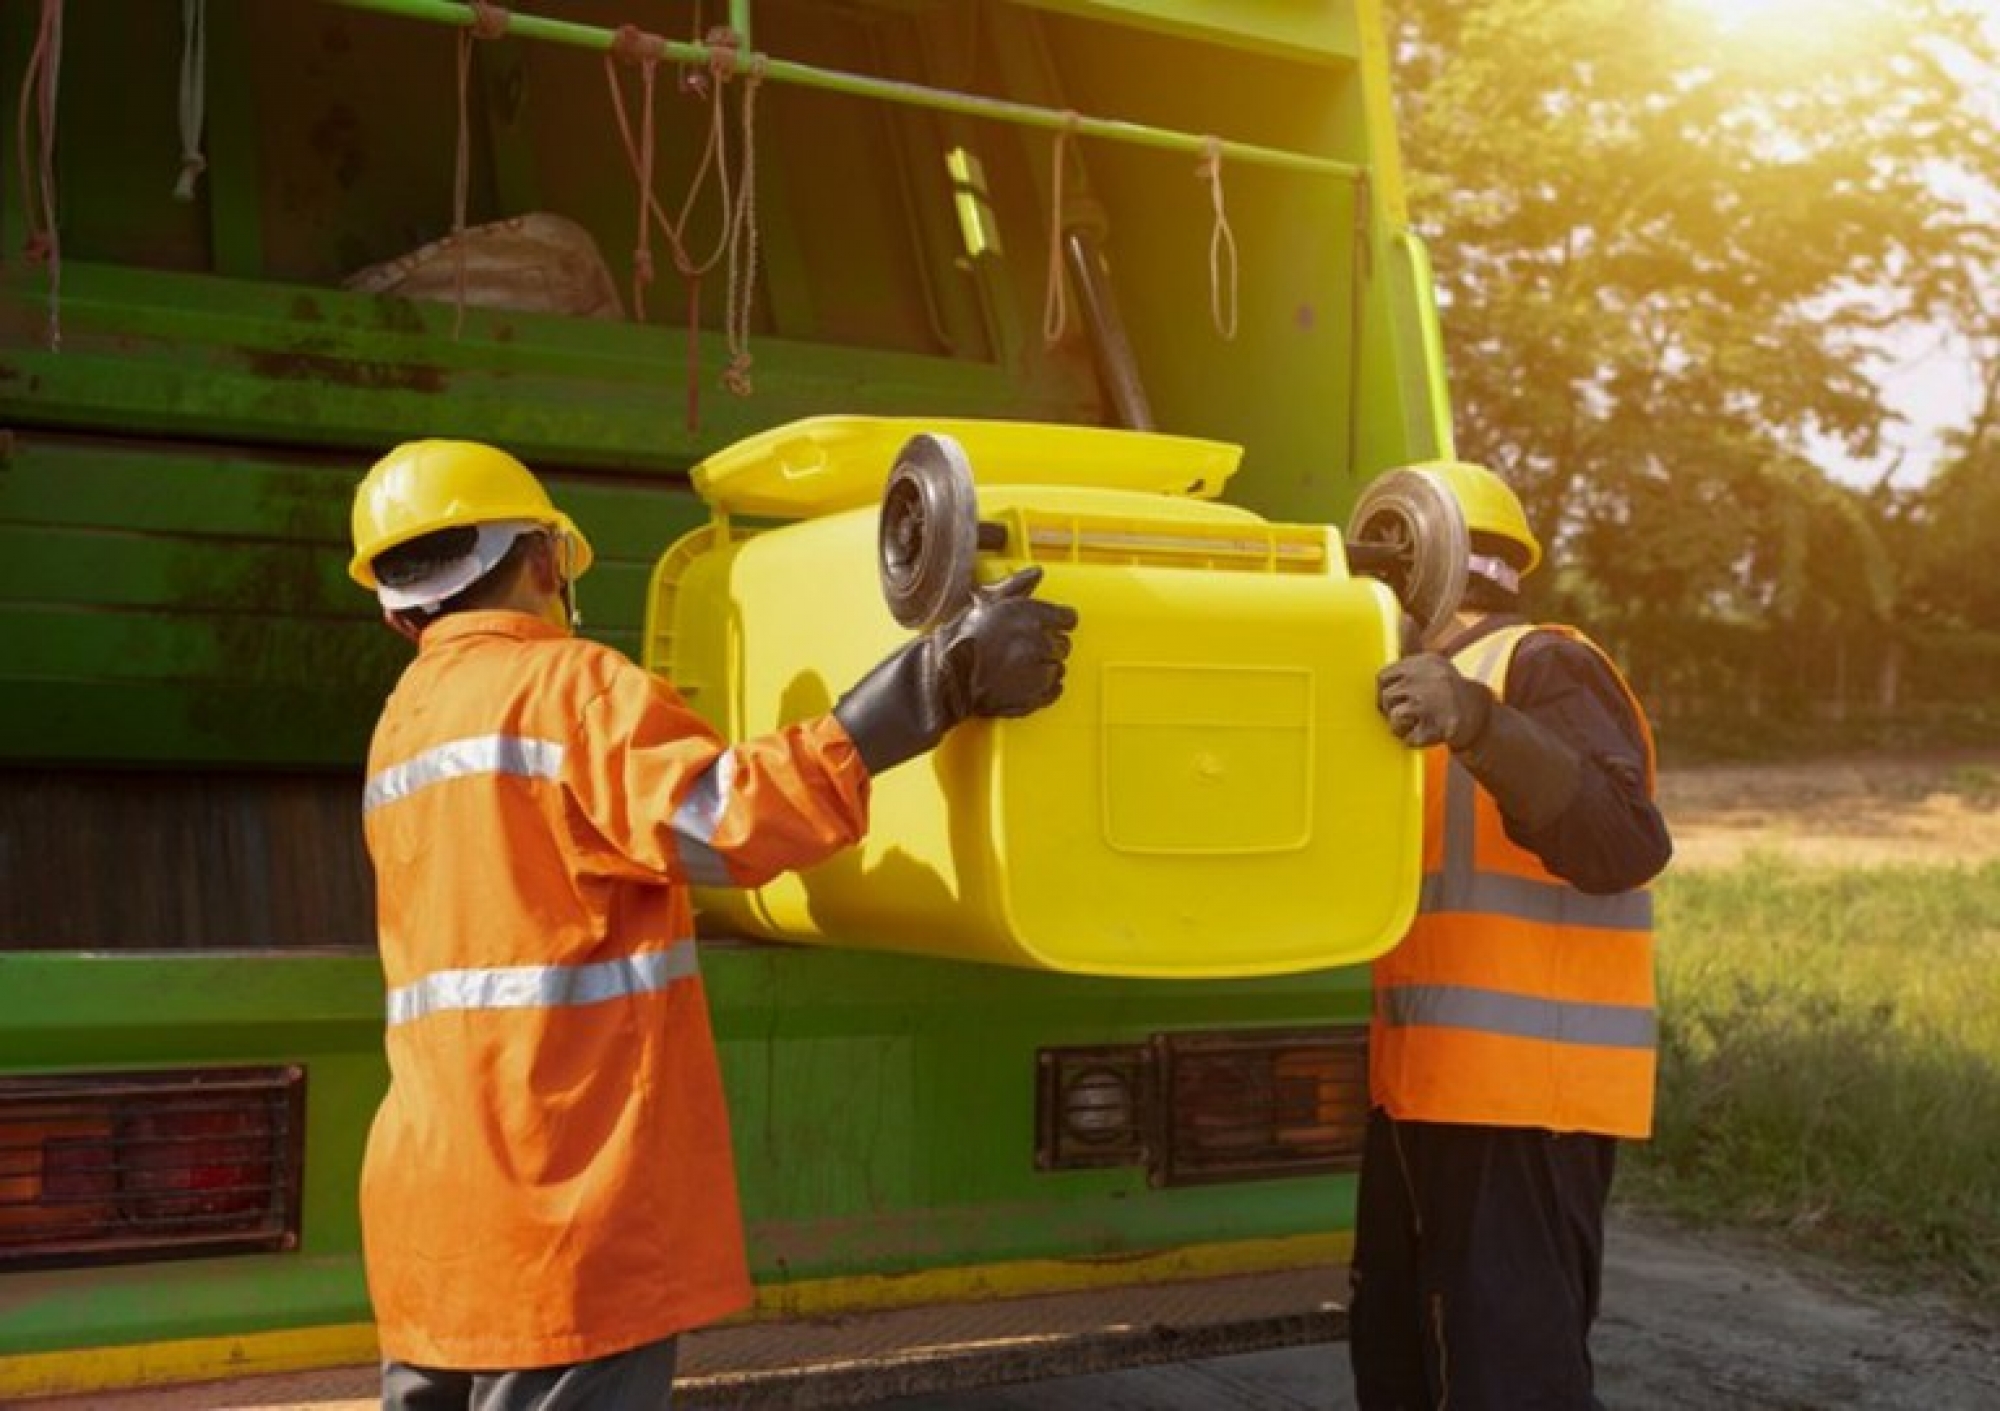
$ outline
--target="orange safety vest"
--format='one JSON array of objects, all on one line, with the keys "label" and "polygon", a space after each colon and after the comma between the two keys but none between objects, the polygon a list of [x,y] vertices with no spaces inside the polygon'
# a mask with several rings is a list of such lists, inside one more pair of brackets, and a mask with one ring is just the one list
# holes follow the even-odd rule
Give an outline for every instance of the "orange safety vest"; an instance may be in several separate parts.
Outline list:
[{"label": "orange safety vest", "polygon": [[375,729],[364,802],[365,833],[376,874],[391,1083],[370,1134],[362,1179],[363,1249],[383,1356],[423,1367],[516,1370],[589,1360],[670,1336],[741,1309],[750,1297],[728,1122],[693,935],[688,883],[754,885],[852,844],[865,829],[869,777],[845,732],[826,715],[731,749],[665,685],[617,654],[522,613],[473,611],[430,626]]},{"label": "orange safety vest", "polygon": [[[1427,752],[1424,878],[1417,918],[1404,941],[1375,962],[1370,1067],[1373,1102],[1402,1119],[1646,1137],[1651,1132],[1656,1055],[1651,893],[1646,888],[1606,896],[1582,893],[1547,870],[1536,856],[1509,840],[1496,802],[1442,745]],[[1455,666],[1502,697],[1509,667],[1520,642],[1532,631],[1556,631],[1604,654],[1570,628],[1519,626],[1491,634],[1455,655]],[[1630,703],[1644,742],[1649,793],[1655,769],[1650,726],[1631,688],[1604,658]]]}]

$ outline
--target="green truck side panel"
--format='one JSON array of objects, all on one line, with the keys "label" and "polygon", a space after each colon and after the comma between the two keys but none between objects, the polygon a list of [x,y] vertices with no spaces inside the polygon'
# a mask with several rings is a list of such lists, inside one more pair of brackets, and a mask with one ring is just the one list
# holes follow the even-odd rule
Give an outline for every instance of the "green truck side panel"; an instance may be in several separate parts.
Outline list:
[{"label": "green truck side panel", "polygon": [[[0,633],[10,643],[4,716],[13,759],[335,765],[357,769],[376,710],[408,656],[408,646],[381,627],[371,599],[347,577],[347,513],[359,461],[342,456],[16,431],[0,443]],[[581,480],[557,469],[548,479],[598,550],[598,565],[579,588],[591,635],[637,656],[647,583],[658,548],[705,519],[706,512],[677,476]]]},{"label": "green truck side panel", "polygon": [[703,335],[698,427],[688,428],[686,342],[680,331],[535,314],[468,310],[463,339],[452,339],[453,306],[306,287],[71,262],[62,269],[61,350],[46,346],[47,280],[42,270],[17,262],[0,274],[0,389],[9,418],[28,424],[118,427],[123,432],[343,447],[365,461],[400,439],[451,434],[502,442],[533,462],[619,469],[682,470],[709,450],[785,419],[818,412],[961,408],[961,414],[1074,417],[1085,404],[1010,377],[997,367],[822,343],[758,341],[755,395],[740,399],[715,386],[724,361],[721,339]]},{"label": "green truck side panel", "polygon": [[[1142,1043],[1155,1033],[1232,1025],[1361,1022],[1367,1005],[1364,978],[1352,972],[1204,986],[1138,985],[818,949],[725,944],[704,946],[703,963],[729,1094],[754,1271],[761,1284],[1017,1260],[1105,1260],[1199,1243],[1331,1231],[1352,1220],[1352,1178],[1304,1178],[1152,1191],[1138,1168],[1046,1173],[1034,1169],[1035,1052],[1047,1044]],[[297,1253],[0,1276],[0,1355],[367,1320],[359,1267],[358,1178],[361,1147],[382,1083],[379,968],[371,954],[261,953],[0,954],[0,985],[10,1022],[0,1034],[0,1071],[21,1073],[293,1062],[306,1068],[308,1170],[301,1246]]]},{"label": "green truck side panel", "polygon": [[[704,967],[724,1052],[756,1261],[762,1279],[1036,1258],[1094,1258],[1186,1244],[1338,1229],[1351,1194],[1347,1179],[1282,1180],[1153,1191],[1139,1168],[1043,1173],[1034,1168],[1036,1053],[1045,1046],[1143,1043],[1155,1033],[1229,1026],[1366,1022],[1366,976],[1353,972],[1199,986],[1102,980],[812,948],[704,948]],[[1144,1227],[1129,1224],[1132,1202],[1144,1199]]]}]

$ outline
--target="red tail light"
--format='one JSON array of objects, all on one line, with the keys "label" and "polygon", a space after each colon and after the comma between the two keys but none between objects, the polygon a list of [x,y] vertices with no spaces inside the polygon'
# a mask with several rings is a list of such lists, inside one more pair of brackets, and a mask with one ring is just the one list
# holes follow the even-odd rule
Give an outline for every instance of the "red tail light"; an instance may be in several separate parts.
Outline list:
[{"label": "red tail light", "polygon": [[1157,1181],[1165,1184],[1358,1170],[1367,1110],[1366,1029],[1242,1031],[1212,1034],[1164,1035],[1161,1039],[1169,1135]]},{"label": "red tail light", "polygon": [[0,1269],[294,1248],[298,1241],[304,1081],[299,1069],[233,1069],[171,1072],[0,1077]]}]

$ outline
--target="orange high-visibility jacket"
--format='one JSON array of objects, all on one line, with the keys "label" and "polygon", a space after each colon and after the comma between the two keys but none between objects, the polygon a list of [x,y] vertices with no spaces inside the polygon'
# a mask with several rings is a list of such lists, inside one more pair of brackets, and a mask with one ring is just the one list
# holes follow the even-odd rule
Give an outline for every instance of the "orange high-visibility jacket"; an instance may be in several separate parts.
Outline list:
[{"label": "orange high-visibility jacket", "polygon": [[[1651,1132],[1656,1050],[1651,894],[1646,888],[1608,895],[1584,894],[1547,870],[1536,856],[1508,839],[1496,802],[1441,745],[1427,752],[1424,878],[1417,918],[1404,941],[1375,963],[1370,1065],[1373,1101],[1400,1119],[1644,1137]],[[1460,671],[1502,693],[1514,652],[1530,631],[1557,631],[1603,654],[1572,628],[1521,626],[1478,640],[1453,658]],[[1604,659],[1628,699],[1645,744],[1648,790],[1654,782],[1653,744],[1645,715],[1623,677]]]},{"label": "orange high-visibility jacket", "polygon": [[369,1139],[361,1189],[367,1274],[384,1357],[437,1369],[520,1369],[588,1360],[654,1341],[741,1309],[750,1297],[727,1118],[692,929],[688,884],[755,885],[854,843],[865,827],[869,778],[849,738],[830,715],[730,748],[665,685],[614,652],[521,613],[472,611],[432,624],[384,710],[372,743],[364,804],[367,842],[376,873],[391,1083]]}]

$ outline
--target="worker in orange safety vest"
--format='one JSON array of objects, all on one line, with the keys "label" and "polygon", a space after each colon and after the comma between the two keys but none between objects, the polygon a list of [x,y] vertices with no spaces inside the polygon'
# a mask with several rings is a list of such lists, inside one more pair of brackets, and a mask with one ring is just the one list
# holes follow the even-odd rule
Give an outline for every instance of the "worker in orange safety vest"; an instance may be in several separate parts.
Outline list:
[{"label": "worker in orange safety vest", "polygon": [[853,845],[866,829],[871,777],[930,749],[965,718],[1024,715],[1057,699],[1075,612],[1032,597],[1039,569],[984,588],[955,617],[896,651],[822,715],[731,746],[668,686],[611,649],[574,636],[574,582],[591,566],[591,546],[520,461],[489,445],[432,439],[398,446],[368,472],[354,498],[352,578],[376,593],[388,623],[417,644],[372,736],[363,808],[377,900],[391,1082],[368,1139],[361,1193],[366,1272],[384,1361],[383,1404],[391,1408],[660,1408],[669,1406],[678,1333],[743,1309],[751,1299],[727,1118],[695,943],[689,886],[753,886]]},{"label": "worker in orange safety vest", "polygon": [[1361,1411],[1596,1408],[1588,1336],[1599,1305],[1605,1211],[1618,1141],[1651,1134],[1656,1028],[1649,883],[1668,862],[1672,842],[1654,799],[1655,761],[1649,723],[1638,700],[1606,654],[1571,627],[1530,625],[1518,613],[1520,581],[1543,556],[1516,495],[1487,468],[1449,460],[1421,467],[1458,501],[1471,535],[1468,589],[1453,620],[1378,676],[1378,702],[1394,734],[1426,755],[1424,866],[1418,914],[1405,940],[1374,963],[1370,1116],[1360,1180],[1350,1315],[1350,1358]]}]

